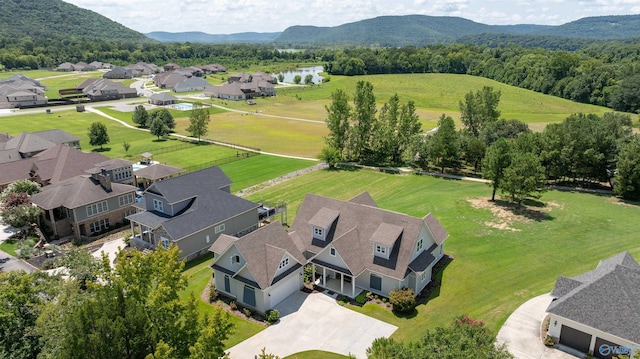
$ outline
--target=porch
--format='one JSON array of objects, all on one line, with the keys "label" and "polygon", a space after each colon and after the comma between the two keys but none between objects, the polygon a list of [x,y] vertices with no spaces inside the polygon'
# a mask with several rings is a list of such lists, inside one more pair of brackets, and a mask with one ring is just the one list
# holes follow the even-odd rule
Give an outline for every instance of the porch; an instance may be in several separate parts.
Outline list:
[{"label": "porch", "polygon": [[314,284],[318,286],[326,289],[349,297],[354,298],[360,290],[356,291],[355,278],[350,274],[344,273],[341,271],[324,266],[318,265],[314,263],[312,269],[312,278],[314,278]]}]

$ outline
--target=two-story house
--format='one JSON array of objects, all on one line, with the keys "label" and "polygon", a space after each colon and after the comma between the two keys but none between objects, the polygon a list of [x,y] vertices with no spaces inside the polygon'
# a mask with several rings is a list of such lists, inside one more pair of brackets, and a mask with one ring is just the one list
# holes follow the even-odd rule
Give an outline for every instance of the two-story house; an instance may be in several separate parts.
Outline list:
[{"label": "two-story house", "polygon": [[235,298],[241,304],[262,312],[272,308],[282,300],[300,288],[301,265],[311,264],[313,281],[320,286],[353,298],[363,291],[368,291],[388,297],[393,289],[410,288],[418,295],[431,280],[433,267],[443,256],[443,246],[448,234],[432,214],[419,218],[379,208],[366,191],[348,202],[311,194],[306,195],[297,213],[286,239],[282,228],[276,229],[274,224],[261,228],[242,239],[222,237],[209,249],[216,254],[213,265],[216,289],[227,295]]},{"label": "two-story house", "polygon": [[52,230],[54,237],[59,238],[72,235],[77,239],[94,235],[109,229],[117,223],[123,223],[125,216],[133,212],[131,206],[134,202],[136,187],[118,183],[112,183],[109,177],[103,173],[76,176],[43,188],[40,193],[35,194],[31,197],[32,203],[43,210],[41,221]]},{"label": "two-story house", "polygon": [[160,246],[167,248],[172,243],[181,250],[181,257],[190,260],[205,254],[220,235],[225,234],[239,237],[258,228],[258,204],[230,194],[231,181],[218,166],[205,169],[153,183],[145,190],[143,200],[134,204],[138,212],[127,217],[131,222],[132,233],[137,229],[138,234],[134,237],[134,241],[141,241],[143,245],[153,248]]},{"label": "two-story house", "polygon": [[107,175],[112,183],[120,183],[132,185],[135,185],[136,181],[134,175],[133,162],[118,158],[113,158],[95,164],[95,167],[86,171],[93,175],[101,173]]}]

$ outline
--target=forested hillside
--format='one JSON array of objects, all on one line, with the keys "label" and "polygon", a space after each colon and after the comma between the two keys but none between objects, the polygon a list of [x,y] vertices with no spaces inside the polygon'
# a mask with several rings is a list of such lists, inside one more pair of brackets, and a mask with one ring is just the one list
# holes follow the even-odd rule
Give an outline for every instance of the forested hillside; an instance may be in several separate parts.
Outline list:
[{"label": "forested hillside", "polygon": [[42,40],[51,39],[74,39],[81,38],[99,40],[142,42],[151,40],[143,35],[90,10],[86,10],[59,0],[0,0],[0,39],[9,39],[14,38],[23,39],[30,36],[36,47]]}]

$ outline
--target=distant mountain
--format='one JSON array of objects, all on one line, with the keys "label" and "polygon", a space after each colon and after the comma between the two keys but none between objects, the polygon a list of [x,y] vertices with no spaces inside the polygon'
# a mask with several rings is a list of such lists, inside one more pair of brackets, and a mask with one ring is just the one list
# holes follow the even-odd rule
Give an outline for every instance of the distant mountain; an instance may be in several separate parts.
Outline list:
[{"label": "distant mountain", "polygon": [[622,39],[640,36],[640,15],[625,15],[623,16],[610,16],[588,17],[564,24],[533,32],[532,34],[562,36],[562,37],[579,38],[606,39]]},{"label": "distant mountain", "polygon": [[261,33],[253,32],[249,32],[229,34],[218,34],[220,35],[209,34],[202,32],[176,32],[178,33],[157,31],[144,34],[148,37],[163,42],[177,42],[182,43],[186,42],[199,43],[269,43],[274,41],[282,32]]},{"label": "distant mountain", "polygon": [[[423,46],[432,44],[456,42],[457,39],[484,35],[497,40],[501,37],[489,35],[512,35],[545,36],[549,39],[555,38],[602,39],[621,39],[640,36],[640,15],[588,17],[559,26],[531,25],[488,25],[457,17],[438,17],[422,15],[409,15],[405,16],[384,16],[341,25],[333,27],[293,26],[286,29],[274,42],[279,44],[296,45],[333,45],[337,44],[371,46]],[[531,41],[530,38],[522,37],[513,39]]]},{"label": "distant mountain", "polygon": [[28,36],[41,39],[70,39],[79,38],[134,42],[147,42],[152,40],[141,34],[92,11],[83,9],[60,0],[0,0],[0,37],[23,38]]}]

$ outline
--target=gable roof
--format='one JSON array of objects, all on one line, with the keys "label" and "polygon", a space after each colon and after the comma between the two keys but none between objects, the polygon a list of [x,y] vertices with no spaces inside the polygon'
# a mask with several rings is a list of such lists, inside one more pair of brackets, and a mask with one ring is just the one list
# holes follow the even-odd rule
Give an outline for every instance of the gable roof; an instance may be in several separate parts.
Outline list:
[{"label": "gable roof", "polygon": [[[307,194],[300,207],[291,228],[291,235],[304,246],[305,250],[315,255],[319,253],[330,244],[336,247],[348,267],[357,275],[363,270],[368,269],[398,279],[405,278],[416,243],[424,226],[432,233],[437,244],[441,244],[448,236],[436,218],[428,215],[423,218],[419,218],[355,202],[334,199],[311,194]],[[314,240],[311,235],[311,220],[322,211],[328,210],[338,211],[339,215],[332,225],[326,236],[326,241]],[[388,260],[373,255],[372,239],[379,243],[392,245]],[[361,201],[369,202],[366,195],[362,194],[357,197]]]},{"label": "gable roof", "polygon": [[0,143],[0,163],[3,163],[20,160],[31,154],[37,153],[54,147],[59,144],[74,142],[78,142],[79,138],[61,130],[49,130],[30,133],[24,132],[15,137],[8,138],[8,141]]},{"label": "gable roof", "polygon": [[636,343],[640,343],[640,288],[640,266],[628,252],[624,252],[600,262],[596,269],[571,278],[559,277],[552,294],[555,298],[547,308],[547,312],[563,317]]},{"label": "gable roof", "polygon": [[134,192],[137,188],[133,186],[116,183],[111,183],[111,191],[107,192],[100,184],[99,181],[87,175],[76,176],[46,187],[39,193],[32,195],[32,202],[45,210],[53,209],[61,207],[74,208],[104,200],[124,194]]},{"label": "gable roof", "polygon": [[[244,268],[250,271],[260,289],[265,289],[274,284],[285,276],[278,273],[278,268],[285,255],[289,255],[295,259],[298,263],[291,268],[296,269],[306,263],[306,260],[287,233],[280,222],[275,221],[240,238],[228,236],[222,236],[212,245],[211,250],[218,254],[222,254],[232,246],[236,247],[246,261]],[[216,243],[222,239],[222,243],[218,244]],[[221,255],[217,255],[216,258],[221,258]]]},{"label": "gable roof", "polygon": [[177,100],[177,97],[174,96],[169,93],[165,92],[158,92],[160,93],[156,93],[152,94],[149,98],[152,100],[161,101],[169,101],[173,100],[173,101]]},{"label": "gable roof", "polygon": [[[231,180],[217,166],[156,182],[145,191],[161,196],[171,204],[186,201],[191,201],[185,209],[173,217],[169,217],[165,214],[154,211],[147,211],[134,214],[126,218],[140,223],[161,225],[172,239],[177,240],[190,234],[212,226],[234,216],[256,209],[260,205],[233,195],[223,189],[231,184]],[[146,208],[146,200],[138,203],[137,207]]]},{"label": "gable roof", "polygon": [[41,181],[53,184],[74,176],[84,174],[87,169],[93,167],[96,162],[103,161],[108,158],[98,153],[86,153],[78,150],[72,147],[61,144],[39,153],[32,157],[6,163],[2,164],[2,171],[0,171],[0,184],[6,184],[18,180],[31,178],[37,175]]},{"label": "gable roof", "polygon": [[120,168],[132,166],[133,162],[126,160],[118,158],[112,158],[114,159],[109,159],[98,163],[94,163],[95,167],[88,169],[86,172],[93,174],[100,173],[103,169],[108,171],[113,170]]},{"label": "gable roof", "polygon": [[154,164],[134,171],[134,175],[139,178],[145,178],[153,181],[171,176],[177,174],[181,173],[185,170],[179,168],[162,164]]}]

